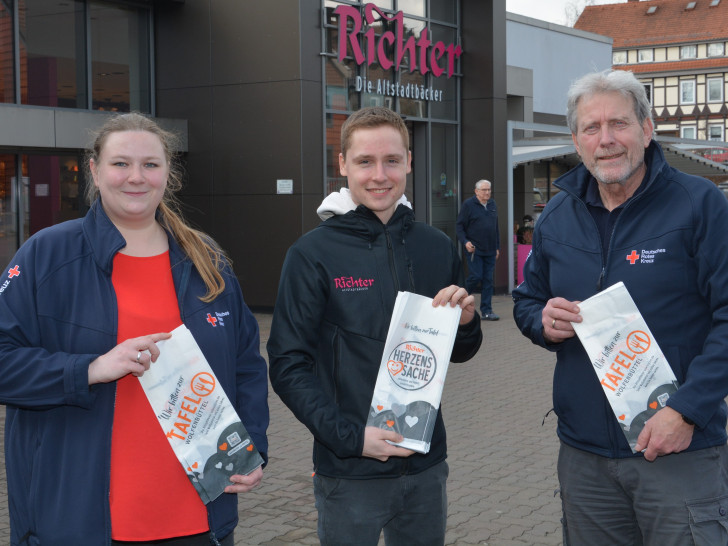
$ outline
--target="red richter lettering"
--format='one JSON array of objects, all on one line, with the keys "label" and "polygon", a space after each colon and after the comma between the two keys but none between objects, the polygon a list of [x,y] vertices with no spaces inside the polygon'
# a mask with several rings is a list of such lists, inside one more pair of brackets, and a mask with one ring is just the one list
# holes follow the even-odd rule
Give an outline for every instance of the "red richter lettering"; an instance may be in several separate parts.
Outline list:
[{"label": "red richter lettering", "polygon": [[[358,7],[340,5],[333,12],[339,16],[338,47],[338,57],[340,61],[345,60],[349,46],[356,62],[359,66],[366,61],[368,66],[376,62],[385,70],[393,67],[398,71],[406,54],[409,58],[409,73],[417,69],[424,75],[431,70],[436,78],[447,70],[447,79],[454,74],[455,62],[462,54],[462,47],[451,44],[447,46],[442,42],[433,43],[428,37],[428,30],[423,28],[417,40],[406,31],[404,21],[404,13],[400,11],[390,18],[373,3],[367,3],[364,8],[365,22],[371,27],[363,33],[368,59],[364,54],[358,40],[358,35],[364,25]],[[393,30],[385,30],[377,40],[374,25],[377,15],[384,21],[391,22]],[[439,62],[444,55],[447,59],[447,69],[441,67]],[[388,52],[392,52],[392,58],[388,57]]]}]

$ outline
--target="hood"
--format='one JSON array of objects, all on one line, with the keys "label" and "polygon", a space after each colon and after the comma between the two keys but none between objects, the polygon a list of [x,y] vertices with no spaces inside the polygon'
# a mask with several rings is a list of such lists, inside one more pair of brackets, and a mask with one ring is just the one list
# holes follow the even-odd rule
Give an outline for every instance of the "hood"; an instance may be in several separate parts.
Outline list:
[{"label": "hood", "polygon": [[[358,205],[351,199],[351,194],[348,188],[343,188],[337,192],[333,192],[326,197],[318,208],[316,212],[322,220],[326,220],[334,216],[340,216],[356,209]],[[397,205],[404,205],[412,210],[412,206],[403,194],[402,197],[398,200]]]}]

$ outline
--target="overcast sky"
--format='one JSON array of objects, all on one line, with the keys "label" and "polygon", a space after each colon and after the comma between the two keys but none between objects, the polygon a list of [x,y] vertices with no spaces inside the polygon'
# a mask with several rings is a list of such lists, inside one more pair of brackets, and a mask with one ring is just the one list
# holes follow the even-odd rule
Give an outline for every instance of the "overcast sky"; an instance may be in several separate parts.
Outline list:
[{"label": "overcast sky", "polygon": [[627,0],[517,0],[506,0],[506,11],[542,20],[563,25],[567,25],[570,21],[567,21],[566,8],[570,6],[577,8],[577,14],[581,12],[586,4],[594,5],[622,3]]}]

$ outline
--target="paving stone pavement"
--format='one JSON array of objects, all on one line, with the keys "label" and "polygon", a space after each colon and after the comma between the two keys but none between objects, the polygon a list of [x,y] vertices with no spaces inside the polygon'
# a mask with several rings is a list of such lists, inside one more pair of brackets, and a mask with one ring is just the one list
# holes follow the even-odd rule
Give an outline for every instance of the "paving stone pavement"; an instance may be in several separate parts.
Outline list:
[{"label": "paving stone pavement", "polygon": [[[508,295],[493,298],[494,310],[502,319],[496,322],[483,322],[484,342],[478,354],[469,363],[450,365],[443,395],[442,408],[448,434],[450,477],[448,483],[449,514],[446,541],[447,545],[548,546],[561,544],[560,503],[557,496],[556,459],[558,444],[555,432],[556,420],[553,414],[544,419],[551,406],[551,378],[555,356],[533,345],[519,333],[512,318],[512,302]],[[270,400],[271,424],[269,429],[270,459],[262,486],[250,493],[239,497],[240,524],[236,530],[236,545],[256,545],[275,546],[318,544],[311,480],[311,436],[271,390]],[[9,544],[8,505],[5,472],[0,475],[0,544]],[[264,356],[272,316],[257,313],[261,331],[261,351]],[[4,428],[4,406],[0,406],[0,427]]]}]

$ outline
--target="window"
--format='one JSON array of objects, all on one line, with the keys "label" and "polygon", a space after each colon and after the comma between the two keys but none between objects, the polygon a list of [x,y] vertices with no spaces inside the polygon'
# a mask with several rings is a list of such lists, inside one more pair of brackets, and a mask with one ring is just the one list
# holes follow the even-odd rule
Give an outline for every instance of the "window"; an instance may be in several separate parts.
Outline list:
[{"label": "window", "polygon": [[690,2],[688,2],[685,9],[687,10],[691,10],[695,8],[696,4],[695,0]]},{"label": "window", "polygon": [[681,46],[680,51],[680,59],[693,59],[697,58],[697,45],[689,45]]},{"label": "window", "polygon": [[708,102],[723,102],[723,77],[719,78],[709,78],[707,81],[707,94]]},{"label": "window", "polygon": [[19,242],[18,227],[18,207],[15,198],[27,183],[27,177],[20,177],[21,183],[18,183],[18,170],[17,155],[0,153],[0,202],[2,223],[0,223],[0,233],[3,243],[0,247],[0,259],[3,264],[8,264],[12,258]]},{"label": "window", "polygon": [[[0,103],[11,103],[15,102],[15,93],[13,76],[14,52],[11,46],[12,42],[13,16],[12,18],[12,3],[8,6],[5,1],[0,4],[0,33],[3,37],[0,47]],[[2,178],[0,173],[0,190],[2,187]]]},{"label": "window", "polygon": [[711,0],[710,7],[713,7],[719,5],[720,1],[721,0]]},{"label": "window", "polygon": [[708,44],[707,53],[709,57],[715,57],[724,55],[725,48],[725,44],[722,42],[718,43],[712,43]]},{"label": "window", "polygon": [[718,124],[712,124],[708,126],[708,140],[723,141],[723,126]]},{"label": "window", "polygon": [[625,51],[616,51],[614,52],[613,53],[613,64],[626,64],[627,62],[627,52]]},{"label": "window", "polygon": [[84,56],[84,5],[83,1],[57,2],[50,0],[19,0],[19,31],[21,104],[39,106],[77,108],[87,108],[86,77],[86,66]]},{"label": "window", "polygon": [[645,12],[649,15],[654,14],[657,10],[657,6],[651,6],[647,8],[647,12]]},{"label": "window", "polygon": [[682,126],[681,129],[681,138],[688,139],[696,139],[696,126],[692,125],[694,126]]},{"label": "window", "polygon": [[424,17],[426,14],[425,0],[398,0],[398,10],[402,11],[408,15],[412,15]]},{"label": "window", "polygon": [[91,70],[93,109],[112,111],[151,111],[150,69],[149,10],[100,2],[90,2]]},{"label": "window", "polygon": [[638,52],[638,60],[640,63],[645,62],[652,62],[654,57],[654,51],[651,49],[639,49]]},{"label": "window", "polygon": [[684,80],[680,82],[680,104],[695,104],[695,80]]},{"label": "window", "polygon": [[[18,36],[13,36],[8,7],[0,7],[0,89],[0,99],[4,102],[13,102],[25,105],[86,109],[152,112],[151,69],[151,8],[94,0],[16,0]],[[16,47],[19,65],[14,77],[19,79],[20,97],[13,97],[7,93],[18,83],[12,77],[12,58],[10,54]]]},{"label": "window", "polygon": [[647,83],[643,84],[647,98],[650,104],[653,105],[652,92],[653,87],[651,83]]},{"label": "window", "polygon": [[431,170],[435,175],[429,185],[428,192],[432,210],[431,223],[456,241],[455,225],[457,218],[457,199],[453,198],[457,192],[457,175],[458,171],[457,160],[457,125],[433,123],[431,127]]}]

